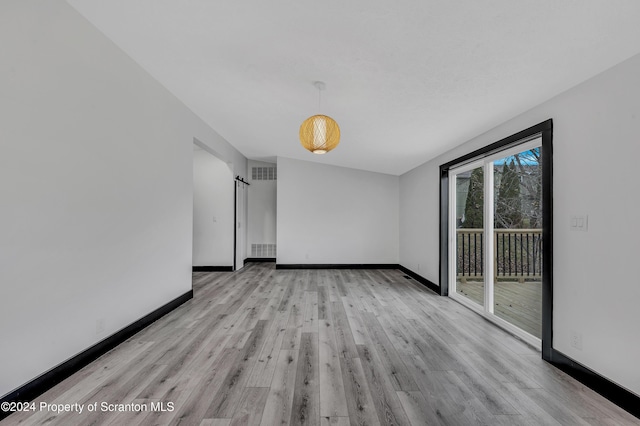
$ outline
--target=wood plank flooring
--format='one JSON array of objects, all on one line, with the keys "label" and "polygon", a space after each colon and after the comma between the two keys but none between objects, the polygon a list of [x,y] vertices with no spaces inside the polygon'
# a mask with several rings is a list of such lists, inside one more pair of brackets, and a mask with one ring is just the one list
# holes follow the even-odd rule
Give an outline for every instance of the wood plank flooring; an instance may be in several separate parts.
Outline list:
[{"label": "wood plank flooring", "polygon": [[[324,425],[638,425],[640,421],[540,359],[539,353],[451,299],[438,296],[396,270],[276,270],[270,263],[251,263],[237,273],[194,273],[193,278],[195,298],[161,319],[38,398],[35,402],[88,405],[98,402],[97,412],[61,413],[46,411],[12,414],[0,425]],[[128,404],[113,407],[114,411],[102,411],[101,404]]]}]

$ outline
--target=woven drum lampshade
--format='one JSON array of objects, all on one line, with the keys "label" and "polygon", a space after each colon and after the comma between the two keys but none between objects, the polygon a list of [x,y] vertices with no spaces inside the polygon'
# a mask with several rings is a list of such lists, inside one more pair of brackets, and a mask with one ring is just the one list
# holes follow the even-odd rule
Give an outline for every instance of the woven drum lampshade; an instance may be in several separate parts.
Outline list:
[{"label": "woven drum lampshade", "polygon": [[315,115],[305,120],[301,125],[299,135],[302,146],[306,149],[315,154],[324,154],[332,150],[339,144],[340,136],[340,130],[337,122],[330,117],[325,115]]}]

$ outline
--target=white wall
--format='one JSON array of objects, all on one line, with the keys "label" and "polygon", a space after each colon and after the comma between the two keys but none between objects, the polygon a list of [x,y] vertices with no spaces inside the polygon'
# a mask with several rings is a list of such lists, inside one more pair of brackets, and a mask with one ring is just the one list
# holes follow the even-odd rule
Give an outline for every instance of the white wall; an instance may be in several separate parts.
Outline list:
[{"label": "white wall", "polygon": [[193,266],[232,266],[234,249],[234,177],[227,164],[201,148],[197,148],[193,153]]},{"label": "white wall", "polygon": [[277,202],[277,180],[255,180],[251,179],[253,167],[276,167],[275,163],[262,162],[250,160],[248,162],[248,173],[250,185],[248,189],[247,253],[247,257],[251,257],[251,244],[276,244]]},{"label": "white wall", "polygon": [[395,176],[278,157],[277,224],[278,264],[370,264],[377,263],[398,264],[399,177]]},{"label": "white wall", "polygon": [[434,283],[439,285],[439,242],[438,237],[439,215],[439,165],[438,161],[428,163],[400,176],[400,243],[399,252],[400,264]]},{"label": "white wall", "polygon": [[[401,177],[401,234],[400,263],[417,272],[417,263],[423,264],[421,275],[438,283],[438,203],[439,165],[550,118],[554,119],[554,195],[554,335],[553,346],[575,360],[640,395],[640,372],[637,362],[640,357],[640,340],[638,336],[640,288],[635,267],[640,257],[637,187],[640,144],[638,137],[640,126],[640,56],[637,56],[560,95],[406,174]],[[588,214],[589,229],[587,233],[570,231],[569,217],[577,214]],[[577,350],[569,344],[572,330],[583,335],[583,350]]]},{"label": "white wall", "polygon": [[[241,155],[62,0],[3,0],[0,4],[0,165],[0,329],[2,340],[0,355],[0,395],[4,395],[191,289],[192,240],[192,142],[194,137],[216,150],[241,173],[246,173],[246,159]],[[104,321],[104,331],[98,332],[98,321]]]}]

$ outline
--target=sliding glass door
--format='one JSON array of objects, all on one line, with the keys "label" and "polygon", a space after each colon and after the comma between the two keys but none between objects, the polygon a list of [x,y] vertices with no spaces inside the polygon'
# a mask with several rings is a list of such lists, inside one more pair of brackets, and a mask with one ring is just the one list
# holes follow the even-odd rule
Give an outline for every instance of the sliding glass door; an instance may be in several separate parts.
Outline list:
[{"label": "sliding glass door", "polygon": [[533,342],[539,342],[542,330],[542,199],[541,137],[464,165],[449,170],[449,277],[450,295],[473,308],[513,329]]},{"label": "sliding glass door", "polygon": [[494,265],[496,265],[493,276],[494,314],[537,338],[541,338],[542,262],[542,176],[540,164],[540,149],[539,145],[530,149],[502,157],[494,161],[494,228],[493,232],[494,248]]}]

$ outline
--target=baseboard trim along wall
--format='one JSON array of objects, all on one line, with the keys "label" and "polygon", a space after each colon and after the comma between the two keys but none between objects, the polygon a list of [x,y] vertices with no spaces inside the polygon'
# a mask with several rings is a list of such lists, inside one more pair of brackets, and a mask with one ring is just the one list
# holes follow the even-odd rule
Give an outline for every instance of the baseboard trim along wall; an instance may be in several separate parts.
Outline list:
[{"label": "baseboard trim along wall", "polygon": [[[634,393],[605,378],[599,374],[575,361],[553,348],[551,358],[548,362],[617,405],[636,417],[640,418],[640,397]],[[401,265],[397,268],[435,292],[436,294],[440,295],[440,287],[434,283]]]},{"label": "baseboard trim along wall", "polygon": [[276,269],[396,269],[401,271],[433,291],[437,294],[440,294],[440,287],[436,284],[401,265],[397,264],[276,264]]},{"label": "baseboard trim along wall", "polygon": [[[123,342],[171,311],[193,298],[193,289],[169,302],[126,327],[90,347],[84,351],[46,372],[0,399],[0,403],[17,401],[24,402],[31,401],[51,388]],[[0,421],[12,413],[0,410]]]},{"label": "baseboard trim along wall", "polygon": [[244,261],[245,263],[250,262],[276,262],[276,258],[274,257],[249,257],[251,258],[246,258]]},{"label": "baseboard trim along wall", "polygon": [[552,348],[551,360],[549,362],[556,367],[617,405],[636,417],[640,418],[640,397],[634,393],[607,379],[599,374],[575,361],[557,350]]},{"label": "baseboard trim along wall", "polygon": [[192,271],[195,272],[232,272],[233,270],[233,266],[193,266]]},{"label": "baseboard trim along wall", "polygon": [[[79,354],[48,371],[0,399],[0,403],[17,401],[24,402],[31,401],[121,343],[171,311],[193,298],[193,290],[190,290],[140,319],[92,346]],[[599,374],[575,361],[557,350],[553,348],[550,363],[636,417],[640,418],[640,397],[634,393],[607,379]],[[405,267],[397,264],[277,264],[275,269],[398,269],[439,295],[439,286]],[[245,262],[272,262],[276,259],[258,258],[247,258]],[[12,412],[0,411],[0,421],[8,416]],[[196,267],[197,268],[225,268],[224,271],[231,271],[230,267],[206,267]]]},{"label": "baseboard trim along wall", "polygon": [[398,269],[417,281],[424,285],[431,290],[440,296],[440,286],[414,272],[411,270],[401,265],[398,265]]},{"label": "baseboard trim along wall", "polygon": [[399,269],[399,264],[276,264],[276,269]]}]

